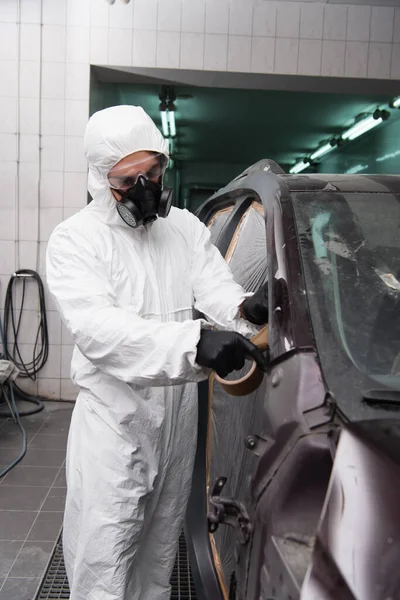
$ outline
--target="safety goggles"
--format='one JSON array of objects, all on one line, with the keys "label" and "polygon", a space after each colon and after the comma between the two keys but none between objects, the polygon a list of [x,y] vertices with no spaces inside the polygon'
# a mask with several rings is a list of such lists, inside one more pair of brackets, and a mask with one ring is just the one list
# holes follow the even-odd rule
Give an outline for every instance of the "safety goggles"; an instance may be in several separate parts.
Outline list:
[{"label": "safety goggles", "polygon": [[161,154],[155,154],[139,161],[133,161],[119,168],[113,168],[108,176],[108,180],[110,187],[116,190],[126,191],[135,185],[139,176],[141,175],[152,181],[156,181],[164,175],[168,163],[168,159],[165,155],[160,153]]}]

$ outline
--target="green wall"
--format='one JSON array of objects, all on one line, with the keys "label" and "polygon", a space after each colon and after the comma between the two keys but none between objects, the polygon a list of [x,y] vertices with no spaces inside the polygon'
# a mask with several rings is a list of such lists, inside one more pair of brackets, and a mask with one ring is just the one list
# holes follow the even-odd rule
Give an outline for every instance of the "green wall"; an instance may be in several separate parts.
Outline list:
[{"label": "green wall", "polygon": [[343,148],[333,151],[331,155],[321,162],[318,168],[318,172],[325,173],[333,173],[337,174],[357,172],[375,174],[400,174],[400,110],[392,111],[391,117],[384,123],[380,125],[374,130],[347,144]]}]

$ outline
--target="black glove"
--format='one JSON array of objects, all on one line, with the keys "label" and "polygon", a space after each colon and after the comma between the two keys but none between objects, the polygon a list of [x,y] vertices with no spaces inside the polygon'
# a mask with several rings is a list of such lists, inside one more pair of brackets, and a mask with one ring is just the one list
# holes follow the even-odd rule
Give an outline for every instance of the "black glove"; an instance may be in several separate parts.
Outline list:
[{"label": "black glove", "polygon": [[202,330],[200,339],[197,346],[197,350],[196,361],[199,365],[211,368],[222,378],[226,377],[232,371],[241,369],[244,365],[246,357],[254,359],[259,367],[263,370],[265,369],[266,361],[261,351],[250,341],[237,332],[230,332],[206,330]]},{"label": "black glove", "polygon": [[259,325],[265,325],[268,321],[268,283],[266,283],[261,287],[252,296],[248,298],[241,304],[240,309],[241,313],[245,319],[254,324]]}]

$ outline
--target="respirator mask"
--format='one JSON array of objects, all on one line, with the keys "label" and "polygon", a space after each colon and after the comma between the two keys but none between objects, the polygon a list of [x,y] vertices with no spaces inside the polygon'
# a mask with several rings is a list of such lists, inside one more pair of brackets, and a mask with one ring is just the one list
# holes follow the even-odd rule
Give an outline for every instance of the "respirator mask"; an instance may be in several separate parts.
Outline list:
[{"label": "respirator mask", "polygon": [[[115,203],[120,216],[126,224],[133,228],[152,223],[159,217],[166,218],[170,211],[173,201],[174,193],[172,188],[165,188],[159,183],[164,175],[168,160],[165,155],[159,154],[139,162],[135,162],[130,165],[125,165],[119,174],[117,169],[113,169],[108,178],[110,187],[121,194],[121,199]],[[124,175],[124,173],[130,170],[139,172]],[[149,165],[153,160],[153,164]]]}]

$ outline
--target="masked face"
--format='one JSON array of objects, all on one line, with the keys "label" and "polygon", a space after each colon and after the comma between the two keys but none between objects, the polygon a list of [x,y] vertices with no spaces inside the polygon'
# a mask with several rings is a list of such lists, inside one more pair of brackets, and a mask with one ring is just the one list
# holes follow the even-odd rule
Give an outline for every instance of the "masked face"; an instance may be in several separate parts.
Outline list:
[{"label": "masked face", "polygon": [[116,207],[121,218],[130,226],[134,228],[151,223],[159,217],[167,217],[173,201],[173,190],[169,188],[163,189],[160,183],[167,164],[167,159],[165,155],[146,152],[138,152],[120,161],[110,172],[108,178],[111,189],[117,201]]}]

